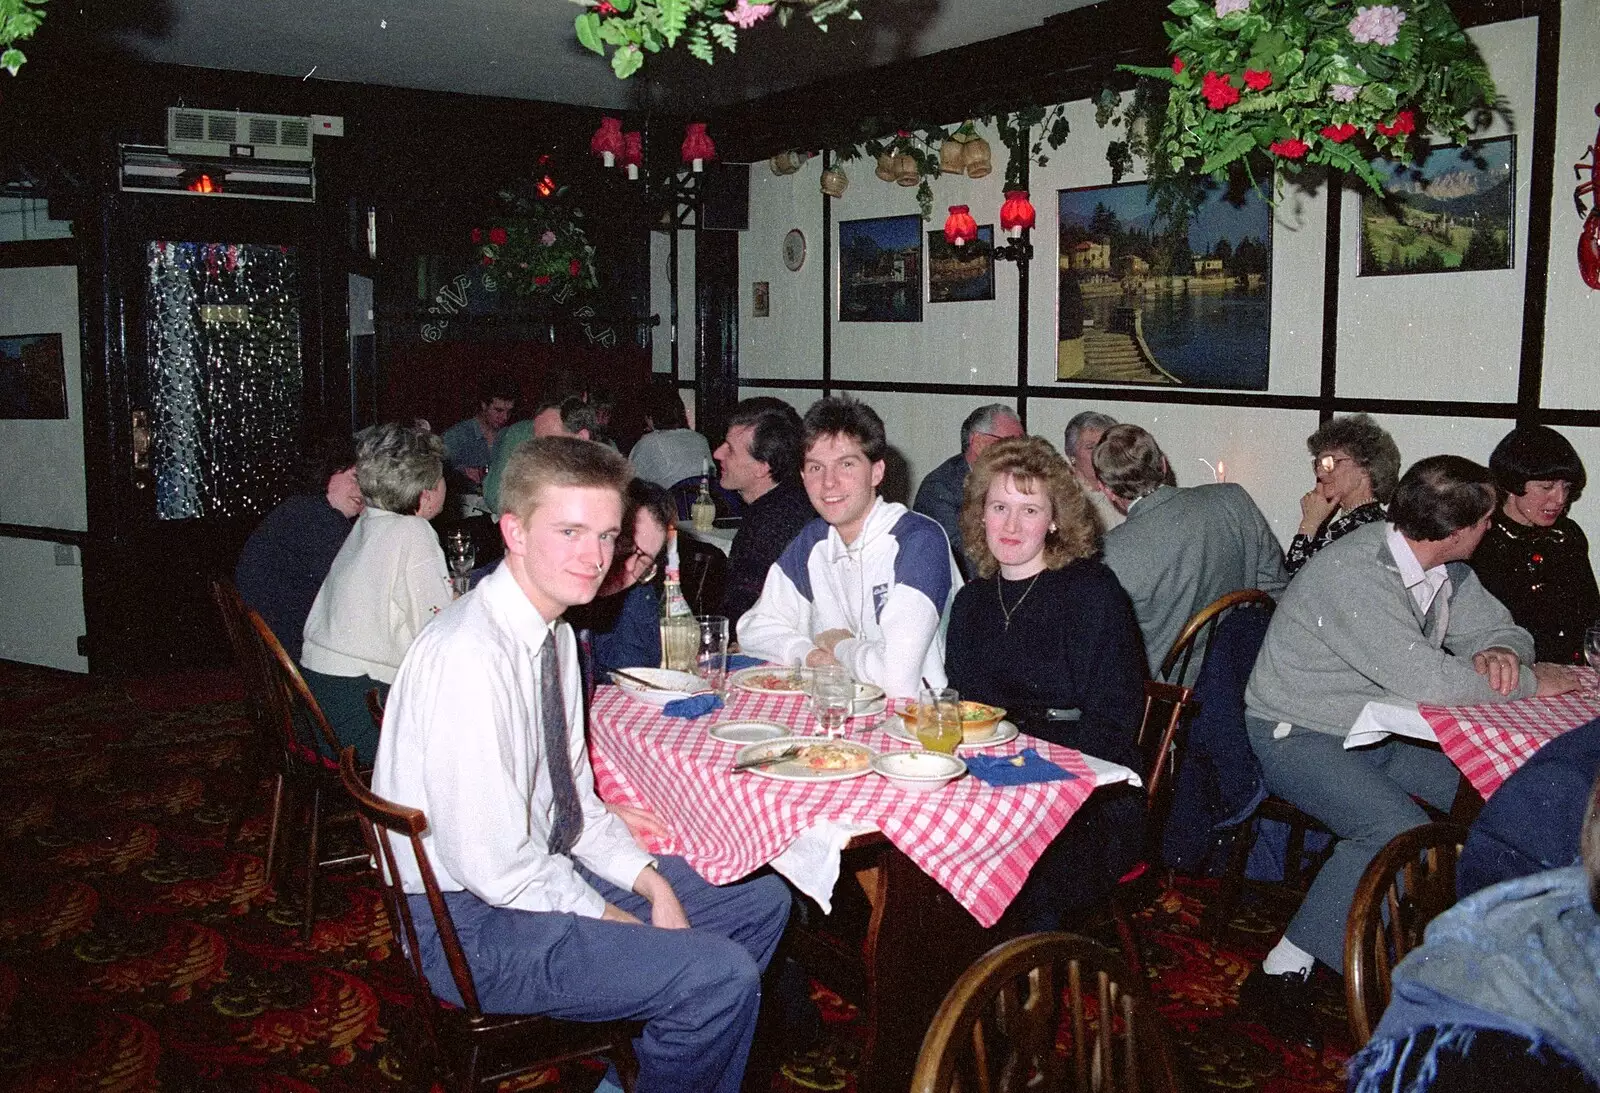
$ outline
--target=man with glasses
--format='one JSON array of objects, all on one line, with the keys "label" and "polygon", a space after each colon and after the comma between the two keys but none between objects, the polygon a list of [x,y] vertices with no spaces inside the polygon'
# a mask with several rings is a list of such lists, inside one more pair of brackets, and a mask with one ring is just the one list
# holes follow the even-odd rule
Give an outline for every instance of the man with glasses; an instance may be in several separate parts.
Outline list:
[{"label": "man with glasses", "polygon": [[974,574],[973,567],[963,551],[959,524],[966,478],[979,455],[997,440],[1023,436],[1025,431],[1015,411],[1005,404],[997,403],[977,408],[963,421],[960,433],[961,451],[943,462],[923,478],[912,506],[913,510],[933,518],[945,530],[951,549],[964,578],[971,579]]}]

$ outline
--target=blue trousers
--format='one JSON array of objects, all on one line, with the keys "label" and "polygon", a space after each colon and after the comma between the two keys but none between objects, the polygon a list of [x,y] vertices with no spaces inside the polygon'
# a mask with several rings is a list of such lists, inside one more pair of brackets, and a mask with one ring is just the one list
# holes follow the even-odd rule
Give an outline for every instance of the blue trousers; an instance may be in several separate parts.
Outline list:
[{"label": "blue trousers", "polygon": [[1355,890],[1367,865],[1391,838],[1428,820],[1428,816],[1412,798],[1413,794],[1442,810],[1450,809],[1461,776],[1451,760],[1435,747],[1394,737],[1376,745],[1346,751],[1341,737],[1294,726],[1286,737],[1274,740],[1275,724],[1248,715],[1245,722],[1251,745],[1260,761],[1268,790],[1324,823],[1337,836],[1331,858],[1324,864],[1284,934],[1289,941],[1336,970],[1342,971],[1345,928]]},{"label": "blue trousers", "polygon": [[[693,928],[685,931],[652,928],[647,900],[579,869],[605,899],[641,919],[645,926],[616,923],[566,913],[534,912],[490,906],[466,891],[444,895],[485,1013],[539,1013],[572,1020],[643,1020],[646,1026],[634,1045],[640,1066],[637,1093],[736,1093],[740,1088],[760,1006],[760,978],[787,924],[791,901],[787,886],[774,875],[718,888],[705,882],[679,857],[660,857],[657,868],[671,884]],[[424,895],[409,896],[427,976],[437,997],[460,1004]]]}]

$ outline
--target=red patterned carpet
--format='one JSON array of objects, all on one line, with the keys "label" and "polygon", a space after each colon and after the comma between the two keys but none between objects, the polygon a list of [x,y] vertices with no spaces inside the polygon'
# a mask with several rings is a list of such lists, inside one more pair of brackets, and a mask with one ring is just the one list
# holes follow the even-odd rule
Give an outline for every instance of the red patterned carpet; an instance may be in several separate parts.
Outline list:
[{"label": "red patterned carpet", "polygon": [[[213,1090],[257,1093],[429,1089],[432,1081],[407,1004],[407,981],[370,876],[336,873],[324,887],[312,942],[301,944],[299,910],[290,894],[271,891],[264,877],[265,801],[250,815],[235,849],[225,848],[226,821],[245,784],[239,772],[249,739],[237,683],[227,672],[111,684],[0,661],[0,1090],[57,1091]],[[1245,913],[1234,932],[1255,939],[1248,948],[1220,949],[1208,943],[1197,922],[1211,890],[1204,882],[1179,882],[1147,916],[1153,993],[1174,1028],[1193,1087],[1290,1093],[1342,1090],[1347,1043],[1339,981],[1319,979],[1327,1047],[1321,1055],[1284,1045],[1234,1012],[1237,985],[1282,924]],[[783,1063],[773,1090],[851,1090],[855,1045],[852,1007],[817,987],[825,1024],[818,1046]],[[598,1071],[528,1078],[515,1087],[588,1093]]]}]

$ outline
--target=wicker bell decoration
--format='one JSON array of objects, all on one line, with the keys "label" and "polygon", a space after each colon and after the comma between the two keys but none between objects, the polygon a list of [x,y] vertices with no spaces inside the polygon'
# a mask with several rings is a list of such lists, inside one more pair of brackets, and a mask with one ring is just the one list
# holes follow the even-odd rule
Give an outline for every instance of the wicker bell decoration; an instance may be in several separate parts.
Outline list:
[{"label": "wicker bell decoration", "polygon": [[896,177],[895,168],[895,156],[889,152],[876,157],[875,177],[885,182],[894,182]]},{"label": "wicker bell decoration", "polygon": [[830,197],[837,198],[842,197],[848,185],[849,180],[844,171],[836,167],[830,167],[822,172],[820,186],[822,193]]},{"label": "wicker bell decoration", "polygon": [[962,150],[962,165],[967,177],[975,179],[983,178],[992,172],[991,151],[988,142],[979,136],[965,143]]}]

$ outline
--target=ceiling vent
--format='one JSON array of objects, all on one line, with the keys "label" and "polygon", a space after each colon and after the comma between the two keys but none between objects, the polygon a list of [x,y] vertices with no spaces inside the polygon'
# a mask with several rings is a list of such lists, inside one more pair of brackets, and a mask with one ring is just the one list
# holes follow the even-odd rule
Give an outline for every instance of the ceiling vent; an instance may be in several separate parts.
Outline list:
[{"label": "ceiling vent", "polygon": [[312,158],[312,126],[309,118],[304,117],[207,110],[173,107],[168,109],[167,151],[174,156],[199,156],[216,158],[310,162]]}]

